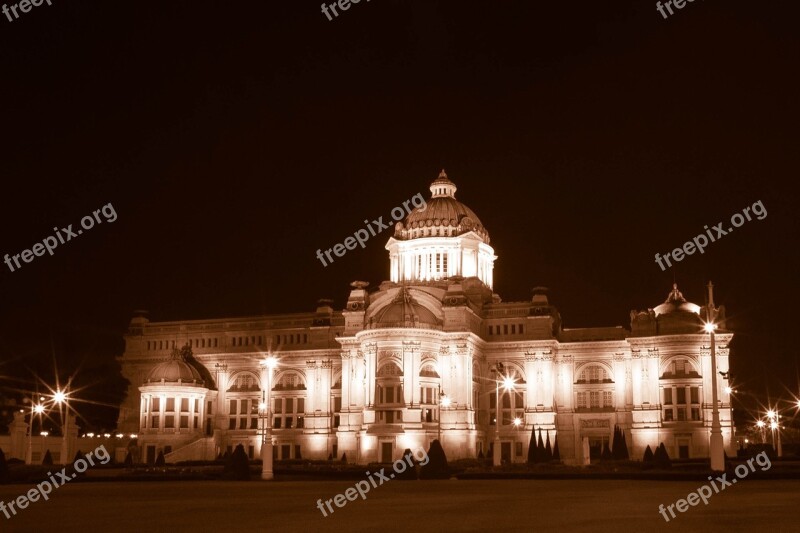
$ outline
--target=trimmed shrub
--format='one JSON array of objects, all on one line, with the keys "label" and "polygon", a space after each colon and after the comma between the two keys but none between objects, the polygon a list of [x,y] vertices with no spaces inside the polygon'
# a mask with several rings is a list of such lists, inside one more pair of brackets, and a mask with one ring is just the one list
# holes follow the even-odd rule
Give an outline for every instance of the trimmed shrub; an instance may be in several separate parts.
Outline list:
[{"label": "trimmed shrub", "polygon": [[643,463],[649,464],[654,463],[655,457],[654,459],[654,454],[650,446],[648,445],[647,444],[643,457]]},{"label": "trimmed shrub", "polygon": [[[395,473],[395,479],[404,480],[418,480],[417,467],[418,463],[414,457],[410,449],[406,448],[404,451],[401,459],[406,467],[404,471]],[[414,466],[409,466],[409,461]]]},{"label": "trimmed shrub", "polygon": [[53,465],[53,461],[51,453],[49,449],[47,449],[45,454],[42,460],[42,465]]},{"label": "trimmed shrub", "polygon": [[439,441],[433,440],[427,453],[428,458],[428,462],[421,467],[420,475],[420,479],[445,479],[449,478],[449,470],[445,453]]},{"label": "trimmed shrub", "polygon": [[558,439],[556,436],[553,451],[553,460],[556,461],[560,461],[560,454],[558,444]]},{"label": "trimmed shrub", "polygon": [[128,467],[133,465],[133,458],[132,454],[130,450],[129,449],[125,457],[124,464],[127,468]]},{"label": "trimmed shrub", "polygon": [[537,462],[537,457],[536,436],[535,427],[532,431],[528,449],[527,462],[529,464],[533,464]]},{"label": "trimmed shrub", "polygon": [[223,476],[225,479],[240,480],[250,480],[249,460],[242,444],[238,444],[226,462],[223,471]]},{"label": "trimmed shrub", "polygon": [[163,450],[159,450],[159,452],[155,461],[154,465],[157,466],[165,466],[165,460],[163,452]]},{"label": "trimmed shrub", "polygon": [[665,446],[663,442],[662,442],[657,449],[654,455],[654,461],[655,465],[659,468],[671,468],[671,461],[669,457]]},{"label": "trimmed shrub", "polygon": [[342,453],[341,462],[346,464],[347,462],[346,452]]},{"label": "trimmed shrub", "polygon": [[0,484],[7,484],[10,480],[10,476],[9,471],[4,452],[0,448]]}]

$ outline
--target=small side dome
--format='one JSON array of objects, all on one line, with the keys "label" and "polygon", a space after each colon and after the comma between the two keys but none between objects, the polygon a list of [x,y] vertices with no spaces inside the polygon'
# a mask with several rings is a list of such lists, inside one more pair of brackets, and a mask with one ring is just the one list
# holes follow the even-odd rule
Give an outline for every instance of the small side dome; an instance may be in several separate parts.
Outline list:
[{"label": "small side dome", "polygon": [[199,371],[194,367],[183,359],[178,350],[174,348],[170,360],[159,364],[152,369],[145,381],[145,384],[166,383],[179,383],[187,385],[204,386],[204,381]]}]

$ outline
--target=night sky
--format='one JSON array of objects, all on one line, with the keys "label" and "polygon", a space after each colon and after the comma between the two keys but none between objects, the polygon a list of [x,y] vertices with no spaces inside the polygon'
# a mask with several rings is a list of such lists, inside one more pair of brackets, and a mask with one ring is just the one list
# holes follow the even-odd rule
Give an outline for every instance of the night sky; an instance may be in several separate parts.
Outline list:
[{"label": "night sky", "polygon": [[[10,22],[0,14],[3,209],[0,213],[0,254],[18,254],[63,228],[111,202],[117,215],[13,271],[0,263],[0,385],[6,398],[33,387],[34,372],[52,386],[56,361],[61,382],[77,370],[78,397],[110,406],[76,405],[91,429],[112,429],[123,385],[115,358],[123,352],[122,336],[135,309],[148,309],[152,320],[219,318],[265,313],[313,311],[319,298],[333,298],[341,309],[354,279],[375,285],[388,278],[387,230],[325,268],[314,255],[329,248],[421,191],[424,195],[442,167],[459,188],[455,196],[473,209],[487,228],[497,255],[494,290],[506,301],[528,300],[534,286],[547,286],[566,327],[629,325],[629,310],[652,308],[664,301],[675,279],[688,300],[703,305],[706,283],[712,279],[736,336],[731,353],[733,377],[745,403],[798,392],[798,348],[793,336],[798,290],[797,156],[800,82],[796,1],[694,1],[664,20],[652,1],[506,2],[363,0],[329,22],[316,2],[159,2],[51,0]],[[722,221],[761,200],[768,216],[753,220],[663,272],[654,260]]]}]

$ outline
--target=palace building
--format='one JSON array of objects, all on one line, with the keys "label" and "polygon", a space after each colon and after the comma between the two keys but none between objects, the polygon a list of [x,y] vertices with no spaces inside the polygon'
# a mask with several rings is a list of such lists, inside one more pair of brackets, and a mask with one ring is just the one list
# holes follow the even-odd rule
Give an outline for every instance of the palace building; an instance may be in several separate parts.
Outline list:
[{"label": "palace building", "polygon": [[[431,441],[439,438],[450,460],[491,454],[497,441],[503,461],[524,462],[533,430],[558,443],[561,459],[568,464],[587,464],[612,440],[615,426],[623,429],[631,457],[640,459],[647,445],[654,449],[663,441],[671,457],[708,457],[712,407],[710,338],[701,328],[709,307],[689,303],[675,285],[660,306],[631,312],[629,327],[565,328],[546,288],[535,288],[530,301],[504,302],[493,291],[495,253],[486,227],[473,211],[455,198],[456,186],[443,171],[431,185],[431,200],[397,223],[386,247],[389,253],[389,279],[370,291],[366,282],[354,281],[346,306],[338,311],[330,300],[321,300],[314,312],[184,321],[150,322],[143,311],[132,318],[120,362],[130,385],[120,412],[118,431],[136,435],[142,461],[153,462],[160,450],[168,461],[212,459],[240,444],[256,459],[264,438],[272,439],[276,459],[345,457],[352,463],[387,462],[399,458],[405,448],[429,447]],[[725,306],[715,307],[716,321],[717,370],[728,371],[728,347],[733,335],[725,329]],[[732,454],[730,396],[722,377],[717,382],[724,446]],[[274,370],[263,363],[268,356],[278,360]]]}]

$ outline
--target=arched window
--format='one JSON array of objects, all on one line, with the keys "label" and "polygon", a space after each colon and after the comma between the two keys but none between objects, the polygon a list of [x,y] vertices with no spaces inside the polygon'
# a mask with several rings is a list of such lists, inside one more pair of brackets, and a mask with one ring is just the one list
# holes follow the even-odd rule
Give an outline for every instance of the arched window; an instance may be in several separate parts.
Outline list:
[{"label": "arched window", "polygon": [[579,374],[578,383],[608,383],[612,382],[606,369],[600,365],[591,365],[584,368]]},{"label": "arched window", "polygon": [[404,404],[403,386],[402,379],[403,374],[400,368],[394,363],[390,362],[385,364],[379,368],[376,377],[375,402],[376,408],[376,423],[389,424],[402,422],[402,413],[401,409]]}]

